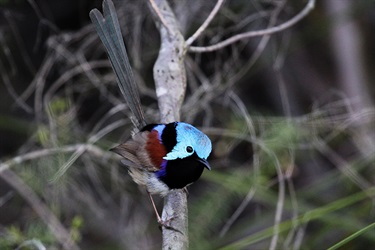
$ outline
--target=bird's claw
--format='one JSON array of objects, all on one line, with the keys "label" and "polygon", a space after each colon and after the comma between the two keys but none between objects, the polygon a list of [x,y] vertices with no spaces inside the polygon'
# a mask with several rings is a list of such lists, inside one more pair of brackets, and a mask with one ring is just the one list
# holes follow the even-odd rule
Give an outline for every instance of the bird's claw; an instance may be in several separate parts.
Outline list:
[{"label": "bird's claw", "polygon": [[167,229],[175,231],[180,233],[183,234],[181,231],[171,226],[170,227],[170,222],[176,217],[172,217],[166,220],[161,220],[163,219],[158,220],[159,225],[159,229],[162,230],[163,227]]}]

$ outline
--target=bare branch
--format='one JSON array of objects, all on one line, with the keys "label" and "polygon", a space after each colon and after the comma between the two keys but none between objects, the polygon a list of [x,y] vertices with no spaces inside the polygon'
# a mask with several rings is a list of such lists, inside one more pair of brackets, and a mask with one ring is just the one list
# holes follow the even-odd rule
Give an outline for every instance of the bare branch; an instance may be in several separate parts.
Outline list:
[{"label": "bare branch", "polygon": [[[224,1],[225,0],[218,0],[216,4],[211,12],[207,18],[204,22],[192,36],[186,40],[186,45],[189,46],[195,41],[208,26],[215,16],[219,10],[222,5]],[[151,1],[153,0],[149,0]]]},{"label": "bare branch", "polygon": [[159,1],[155,1],[162,15],[167,23],[167,26],[171,29],[168,31],[163,25],[159,25],[159,27],[161,38],[161,48],[156,62],[154,66],[154,76],[159,106],[161,114],[161,121],[166,123],[180,120],[180,109],[185,95],[186,83],[186,74],[184,64],[184,58],[186,50],[185,48],[184,39],[178,28],[177,22],[173,13],[166,1],[160,0]]},{"label": "bare branch", "polygon": [[90,145],[94,143],[102,137],[111,131],[124,125],[125,121],[122,119],[110,124],[105,127],[100,131],[95,134],[88,139],[89,144],[84,144],[80,147],[78,147],[65,164],[59,168],[59,169],[54,176],[52,180],[52,182],[56,181],[65,174],[65,173],[72,164],[87,150],[88,145]]},{"label": "bare branch", "polygon": [[[186,50],[184,39],[178,26],[176,18],[169,5],[166,0],[153,0],[157,7],[150,6],[150,8],[159,18],[155,18],[158,26],[161,38],[161,45],[158,57],[153,70],[157,96],[161,117],[161,122],[167,123],[180,120],[180,111],[186,88],[186,73],[184,65],[184,61]],[[186,193],[181,189],[170,191],[164,200],[164,206],[162,216],[162,220],[166,221],[170,220],[170,225],[174,230],[163,228],[163,249],[188,249],[187,210],[187,200]],[[166,25],[160,25],[160,17],[166,22]],[[155,13],[155,9],[160,10],[160,13]]]},{"label": "bare branch", "polygon": [[154,0],[149,0],[152,7],[155,13],[158,17],[160,21],[165,27],[169,32],[173,32],[171,28],[170,29],[167,22],[161,13],[159,9]]},{"label": "bare branch", "polygon": [[343,174],[345,176],[351,181],[364,191],[370,187],[371,187],[371,183],[369,182],[353,169],[348,162],[344,159],[331,148],[322,140],[318,138],[315,138],[313,142],[314,146],[317,150],[319,152],[323,155],[327,157]]},{"label": "bare branch", "polygon": [[11,80],[10,79],[1,60],[0,61],[0,72],[4,72],[1,75],[1,80],[2,78],[5,87],[10,95],[14,100],[16,104],[26,112],[30,114],[31,112],[32,114],[32,108],[25,102],[19,97],[15,90]]},{"label": "bare branch", "polygon": [[246,32],[244,33],[238,34],[216,44],[205,47],[200,47],[190,46],[188,51],[199,53],[209,52],[221,49],[240,40],[247,39],[251,37],[261,36],[273,34],[284,30],[292,26],[301,20],[314,8],[315,4],[315,0],[309,0],[309,1],[303,10],[298,14],[288,21],[272,28],[268,28],[263,30]]},{"label": "bare branch", "polygon": [[85,151],[88,151],[94,155],[101,156],[105,154],[101,149],[93,145],[89,144],[78,144],[74,145],[69,145],[64,147],[45,149],[38,150],[25,154],[18,156],[15,157],[3,163],[0,163],[0,174],[14,165],[23,163],[23,162],[43,157],[59,153],[66,153],[76,151],[81,148],[84,147]]},{"label": "bare branch", "polygon": [[[220,237],[223,237],[245,209],[252,199],[256,191],[257,187],[252,185],[246,196],[239,206],[233,214],[228,220],[223,227],[220,232]],[[237,95],[233,92],[231,92],[230,95],[231,98],[237,106],[246,122],[251,138],[256,139],[256,135],[254,123],[251,118],[247,110],[245,105]],[[253,149],[254,150],[253,159],[254,179],[259,178],[260,162],[258,151],[259,151],[256,143],[252,143]]]}]

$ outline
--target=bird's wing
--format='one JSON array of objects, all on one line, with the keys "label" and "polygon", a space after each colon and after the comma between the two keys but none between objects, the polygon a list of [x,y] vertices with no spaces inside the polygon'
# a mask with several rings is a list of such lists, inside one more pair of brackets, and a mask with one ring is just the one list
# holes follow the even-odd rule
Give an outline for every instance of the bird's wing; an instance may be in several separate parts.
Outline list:
[{"label": "bird's wing", "polygon": [[111,149],[114,152],[125,158],[122,162],[127,166],[144,170],[151,172],[155,172],[160,170],[160,166],[156,166],[152,161],[146,148],[149,132],[145,131],[134,135],[133,138]]}]

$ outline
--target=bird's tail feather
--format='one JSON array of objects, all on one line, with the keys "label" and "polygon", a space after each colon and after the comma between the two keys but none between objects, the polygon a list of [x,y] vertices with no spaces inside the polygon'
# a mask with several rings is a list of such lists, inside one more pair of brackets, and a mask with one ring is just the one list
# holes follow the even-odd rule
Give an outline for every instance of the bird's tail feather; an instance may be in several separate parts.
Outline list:
[{"label": "bird's tail feather", "polygon": [[98,34],[106,49],[113,68],[116,74],[119,87],[130,109],[137,121],[136,127],[140,128],[144,127],[146,124],[143,112],[140,103],[140,98],[134,77],[126,51],[118,19],[114,5],[111,0],[103,0],[103,12],[104,16],[96,9],[90,10],[90,17],[95,27]]}]

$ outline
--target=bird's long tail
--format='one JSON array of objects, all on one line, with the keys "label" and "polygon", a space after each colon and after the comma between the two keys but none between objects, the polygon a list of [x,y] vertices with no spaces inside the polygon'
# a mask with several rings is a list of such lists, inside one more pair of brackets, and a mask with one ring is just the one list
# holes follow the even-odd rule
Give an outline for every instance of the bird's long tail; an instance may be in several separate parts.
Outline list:
[{"label": "bird's long tail", "polygon": [[114,5],[111,0],[103,0],[103,15],[96,9],[91,10],[89,14],[98,34],[106,49],[113,68],[116,74],[118,85],[130,109],[137,121],[137,128],[143,128],[146,124],[143,112],[140,103],[140,99],[137,86],[134,77],[126,51],[118,19]]}]

